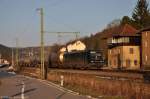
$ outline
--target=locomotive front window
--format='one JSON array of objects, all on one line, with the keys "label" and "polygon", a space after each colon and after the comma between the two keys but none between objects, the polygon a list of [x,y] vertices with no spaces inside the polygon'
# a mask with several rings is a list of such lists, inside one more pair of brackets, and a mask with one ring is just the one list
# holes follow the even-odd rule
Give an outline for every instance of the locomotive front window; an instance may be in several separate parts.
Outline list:
[{"label": "locomotive front window", "polygon": [[98,55],[96,56],[95,57],[96,61],[97,60],[101,59],[101,57],[102,56]]}]

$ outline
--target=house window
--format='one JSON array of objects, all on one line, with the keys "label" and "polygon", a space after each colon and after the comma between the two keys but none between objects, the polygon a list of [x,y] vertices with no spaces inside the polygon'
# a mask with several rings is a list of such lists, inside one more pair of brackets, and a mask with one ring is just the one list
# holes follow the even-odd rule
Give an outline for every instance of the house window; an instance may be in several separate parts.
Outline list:
[{"label": "house window", "polygon": [[133,54],[134,53],[134,49],[132,48],[129,49],[130,54]]},{"label": "house window", "polygon": [[134,60],[134,65],[137,65],[137,60]]},{"label": "house window", "polygon": [[131,62],[128,58],[126,61],[126,67],[130,67]]},{"label": "house window", "polygon": [[147,36],[147,31],[146,33],[146,38]]},{"label": "house window", "polygon": [[147,41],[145,41],[145,47],[147,47]]},{"label": "house window", "polygon": [[147,54],[145,57],[146,63],[147,61]]},{"label": "house window", "polygon": [[111,50],[109,52],[111,55]]}]

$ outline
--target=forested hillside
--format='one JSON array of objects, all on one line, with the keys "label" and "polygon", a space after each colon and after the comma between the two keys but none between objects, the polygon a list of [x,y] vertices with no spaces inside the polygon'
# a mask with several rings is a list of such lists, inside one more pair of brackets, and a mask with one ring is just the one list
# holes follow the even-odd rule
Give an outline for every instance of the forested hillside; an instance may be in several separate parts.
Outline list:
[{"label": "forested hillside", "polygon": [[2,58],[4,59],[11,60],[11,48],[3,45],[1,43],[0,45],[0,53]]}]

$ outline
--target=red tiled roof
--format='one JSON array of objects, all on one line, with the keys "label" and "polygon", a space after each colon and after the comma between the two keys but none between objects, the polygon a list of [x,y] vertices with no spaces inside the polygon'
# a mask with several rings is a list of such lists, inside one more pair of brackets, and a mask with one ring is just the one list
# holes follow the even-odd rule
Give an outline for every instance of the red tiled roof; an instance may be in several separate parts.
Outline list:
[{"label": "red tiled roof", "polygon": [[126,25],[122,25],[111,28],[103,31],[102,34],[103,38],[106,38],[118,36],[137,36],[136,32],[137,33],[138,32],[135,28],[128,24],[124,24]]},{"label": "red tiled roof", "polygon": [[112,32],[111,30],[112,36],[136,36],[137,30],[130,25],[126,24],[124,25],[123,25],[116,27],[116,30],[115,28]]}]

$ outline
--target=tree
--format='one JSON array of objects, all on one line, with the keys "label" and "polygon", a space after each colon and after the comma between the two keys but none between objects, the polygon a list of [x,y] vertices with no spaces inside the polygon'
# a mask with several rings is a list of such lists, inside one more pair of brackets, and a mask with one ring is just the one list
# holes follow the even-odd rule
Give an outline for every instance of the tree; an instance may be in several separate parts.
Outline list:
[{"label": "tree", "polygon": [[61,47],[60,45],[56,44],[54,44],[51,49],[51,52],[57,53]]},{"label": "tree", "polygon": [[122,26],[123,25],[126,24],[128,24],[132,25],[132,21],[131,18],[127,17],[129,16],[124,16],[121,21]]},{"label": "tree", "polygon": [[135,26],[136,24],[137,29],[140,29],[149,25],[150,25],[149,22],[150,24],[149,20],[150,22],[150,13],[148,8],[148,4],[146,0],[138,0],[138,1],[132,14],[132,18],[134,23]]},{"label": "tree", "polygon": [[120,25],[121,21],[120,19],[115,19],[107,25],[107,28],[112,28]]}]

